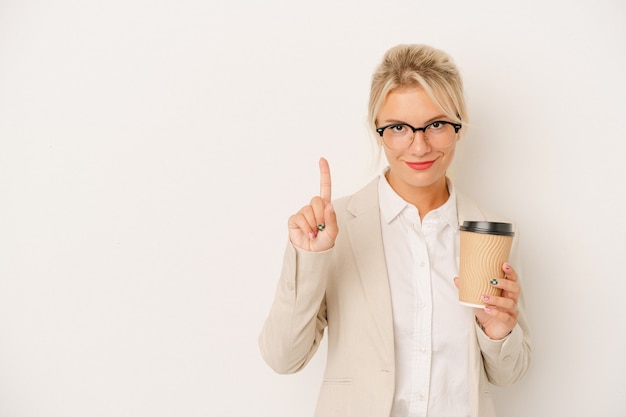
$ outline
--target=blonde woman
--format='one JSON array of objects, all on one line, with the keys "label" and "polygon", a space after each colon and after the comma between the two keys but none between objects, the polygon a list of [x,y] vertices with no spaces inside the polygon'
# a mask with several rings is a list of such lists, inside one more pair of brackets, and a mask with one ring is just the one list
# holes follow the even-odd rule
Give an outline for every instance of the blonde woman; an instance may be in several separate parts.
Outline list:
[{"label": "blonde woman", "polygon": [[399,45],[388,50],[372,78],[369,108],[370,125],[389,163],[382,175],[351,196],[331,200],[331,175],[327,160],[320,159],[320,193],[288,220],[289,241],[274,302],[258,340],[263,358],[277,373],[295,373],[304,367],[315,353],[325,332],[328,336],[327,365],[315,413],[319,417],[495,416],[489,385],[508,385],[522,378],[529,365],[531,353],[529,330],[524,314],[519,277],[518,244],[514,241],[510,260],[502,266],[506,278],[493,281],[494,286],[503,290],[502,295],[483,298],[487,305],[480,310],[459,305],[456,282],[459,269],[459,225],[465,220],[505,220],[481,208],[456,189],[446,175],[467,118],[461,75],[450,57],[444,52],[425,45]]}]

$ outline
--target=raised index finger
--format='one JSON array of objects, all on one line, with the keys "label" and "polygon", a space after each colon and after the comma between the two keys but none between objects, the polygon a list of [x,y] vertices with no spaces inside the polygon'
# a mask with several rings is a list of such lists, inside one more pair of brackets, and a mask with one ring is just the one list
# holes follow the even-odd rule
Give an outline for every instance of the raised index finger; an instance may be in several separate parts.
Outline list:
[{"label": "raised index finger", "polygon": [[331,183],[330,170],[328,162],[325,158],[320,158],[319,164],[320,172],[320,196],[325,203],[331,203]]}]

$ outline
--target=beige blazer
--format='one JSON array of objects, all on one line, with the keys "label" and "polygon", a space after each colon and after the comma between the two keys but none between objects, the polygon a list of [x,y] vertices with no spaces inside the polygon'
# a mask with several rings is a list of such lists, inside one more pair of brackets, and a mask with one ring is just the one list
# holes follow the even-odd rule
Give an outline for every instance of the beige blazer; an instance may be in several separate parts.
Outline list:
[{"label": "beige blazer", "polygon": [[[353,195],[333,202],[339,225],[339,234],[333,249],[319,253],[308,253],[287,245],[283,266],[274,301],[259,338],[259,346],[264,359],[277,373],[293,373],[302,369],[316,352],[326,328],[328,333],[327,365],[315,413],[315,417],[389,417],[394,395],[395,376],[393,320],[391,299],[381,231],[377,179]],[[529,331],[524,313],[524,299],[520,298],[518,324],[504,342],[495,342],[488,339],[472,319],[470,325],[470,401],[472,417],[491,417],[495,415],[489,384],[506,385],[521,379],[529,364],[531,352]],[[470,200],[457,192],[457,207],[460,224],[465,220],[505,220],[482,210]],[[520,272],[516,237],[509,262]]]}]

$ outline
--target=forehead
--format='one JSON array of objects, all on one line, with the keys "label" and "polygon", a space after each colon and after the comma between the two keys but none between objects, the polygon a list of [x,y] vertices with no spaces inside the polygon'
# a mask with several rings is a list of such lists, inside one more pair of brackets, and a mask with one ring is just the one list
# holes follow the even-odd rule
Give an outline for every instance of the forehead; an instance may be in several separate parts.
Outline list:
[{"label": "forehead", "polygon": [[433,118],[443,116],[444,112],[435,104],[423,88],[416,86],[403,86],[390,91],[386,97],[379,111],[377,119],[379,123],[398,121],[420,124],[425,122]]}]

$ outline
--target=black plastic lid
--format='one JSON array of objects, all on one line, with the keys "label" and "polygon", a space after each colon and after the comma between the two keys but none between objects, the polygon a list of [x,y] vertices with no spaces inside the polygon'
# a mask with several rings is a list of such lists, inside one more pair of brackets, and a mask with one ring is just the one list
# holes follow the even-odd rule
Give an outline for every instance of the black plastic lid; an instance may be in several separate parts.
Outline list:
[{"label": "black plastic lid", "polygon": [[497,222],[479,221],[464,221],[463,225],[459,227],[461,231],[466,231],[478,233],[509,236],[514,236],[513,228],[512,224],[508,223]]}]

